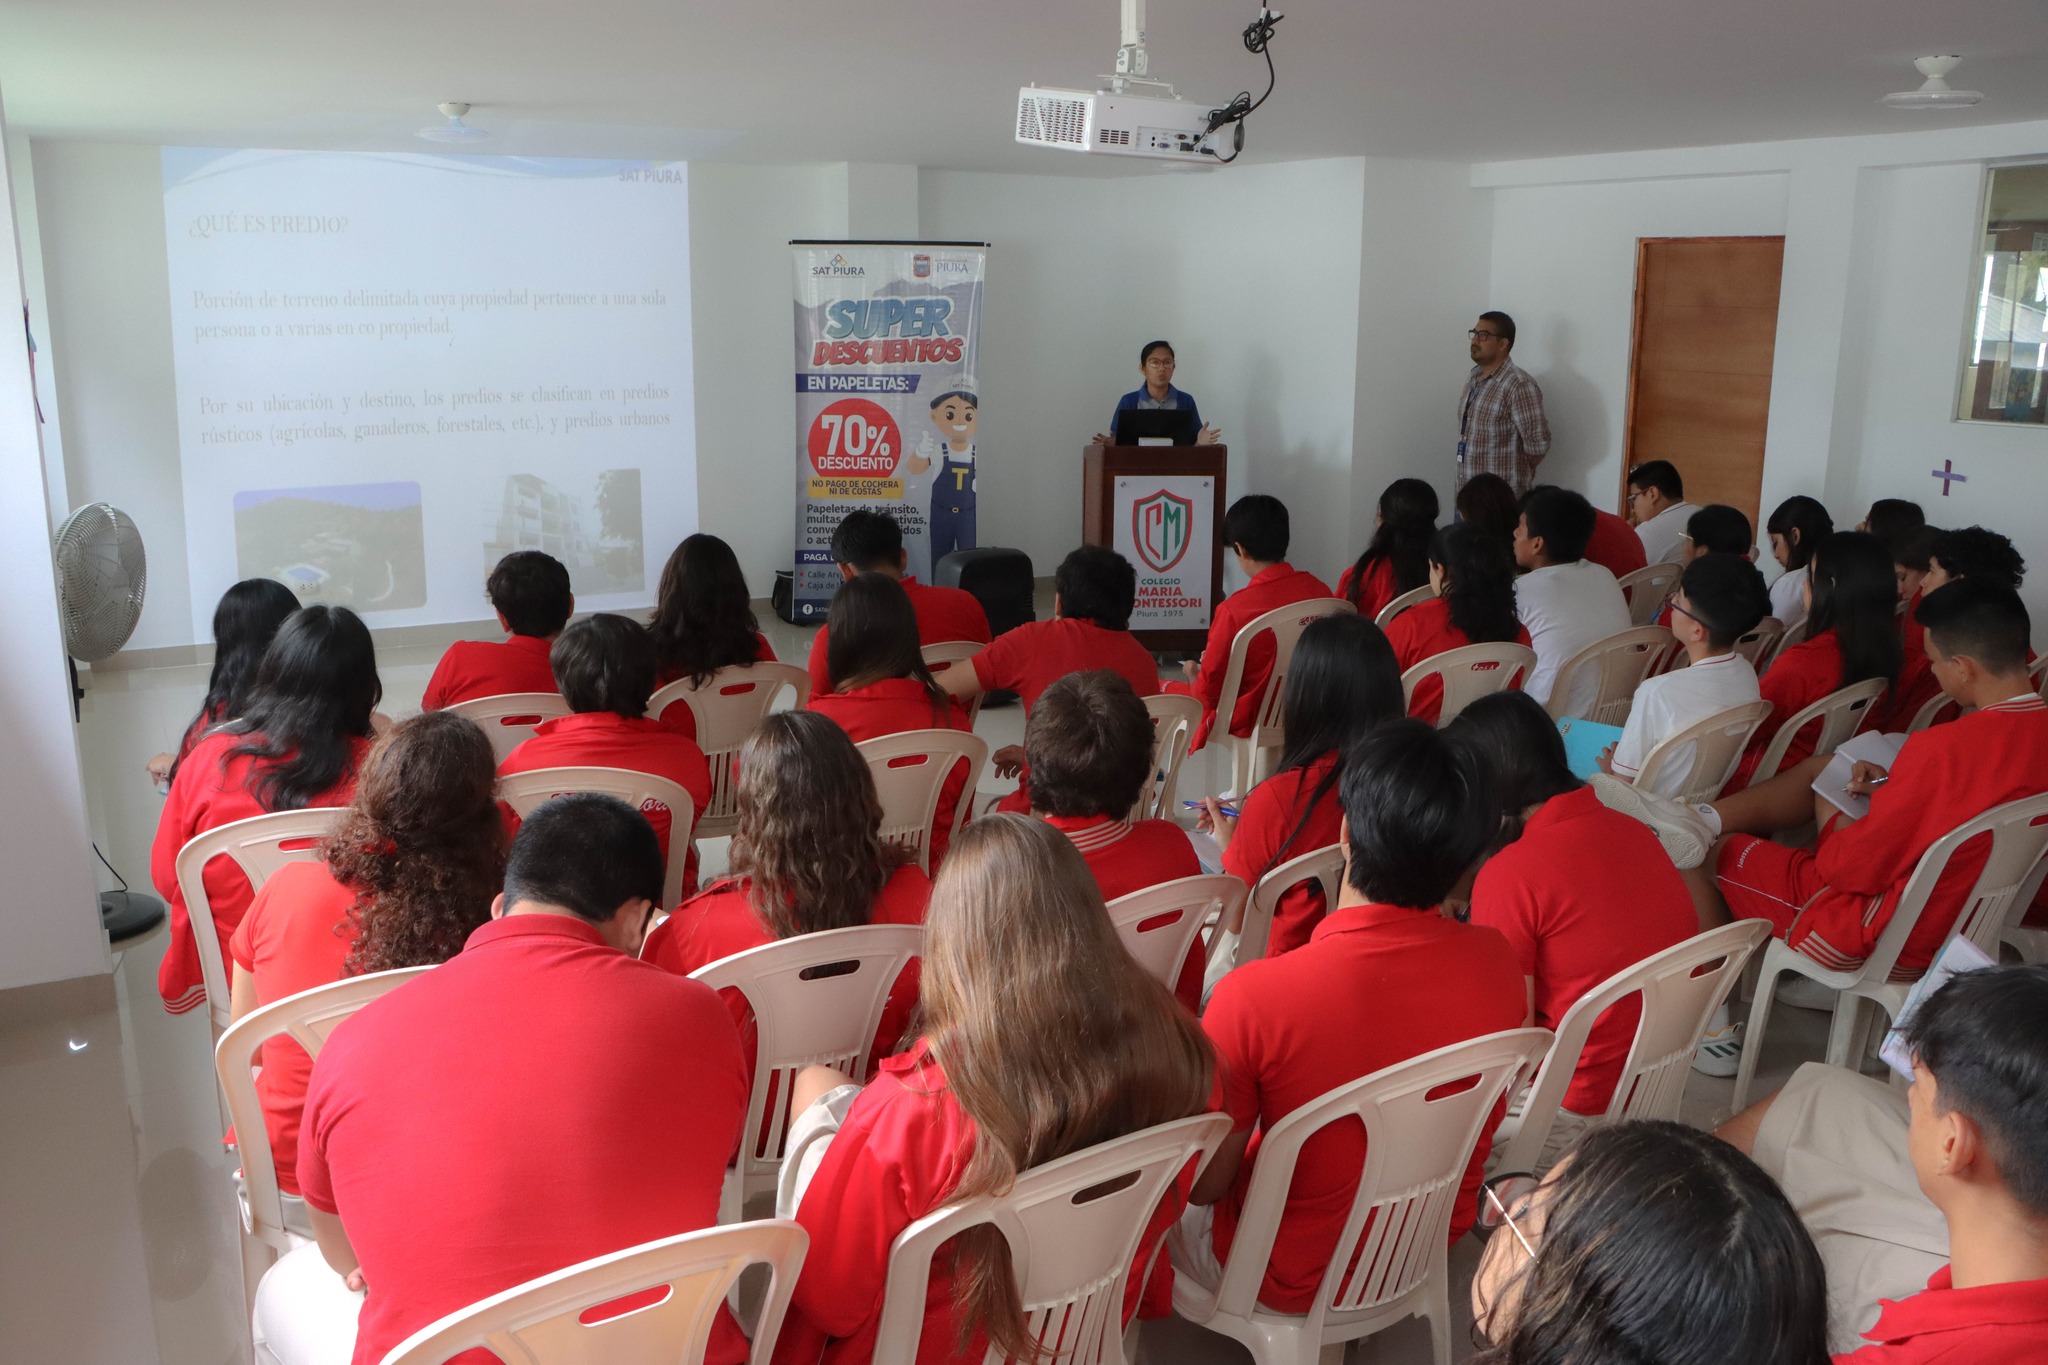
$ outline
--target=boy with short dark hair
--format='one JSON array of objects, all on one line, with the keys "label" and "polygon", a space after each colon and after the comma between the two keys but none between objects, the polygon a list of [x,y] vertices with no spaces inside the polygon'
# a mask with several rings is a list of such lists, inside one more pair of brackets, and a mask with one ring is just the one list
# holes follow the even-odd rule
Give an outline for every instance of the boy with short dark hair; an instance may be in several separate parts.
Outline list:
[{"label": "boy with short dark hair", "polygon": [[[1193,1206],[1169,1238],[1175,1269],[1213,1287],[1234,1240],[1257,1156],[1247,1154],[1254,1127],[1269,1133],[1289,1114],[1338,1087],[1439,1048],[1524,1024],[1530,1014],[1521,967],[1506,939],[1494,929],[1462,924],[1440,913],[1439,906],[1498,832],[1499,815],[1490,772],[1481,758],[1423,722],[1404,718],[1377,726],[1360,741],[1345,763],[1340,786],[1346,875],[1337,902],[1304,945],[1283,955],[1244,963],[1217,982],[1202,1023],[1219,1055],[1224,1107],[1234,1126],[1190,1194]],[[1304,1313],[1325,1276],[1344,1272],[1330,1263],[1366,1156],[1363,1136],[1354,1125],[1340,1125],[1313,1138],[1301,1152],[1257,1300],[1272,1312]],[[1449,1232],[1453,1243],[1472,1225],[1490,1137],[1481,1136],[1454,1206]],[[1481,1131],[1491,1135],[1505,1106],[1504,1099]]]},{"label": "boy with short dark hair", "polygon": [[[1290,539],[1289,511],[1279,498],[1257,493],[1239,498],[1226,512],[1222,533],[1223,545],[1234,554],[1249,583],[1216,606],[1200,661],[1183,664],[1186,681],[1168,684],[1167,691],[1198,697],[1204,710],[1192,737],[1191,750],[1203,747],[1214,728],[1233,643],[1243,626],[1264,613],[1297,602],[1334,596],[1328,585],[1314,575],[1296,570],[1286,560]],[[1226,728],[1229,735],[1250,736],[1277,656],[1273,640],[1264,634],[1249,643],[1236,703]]]},{"label": "boy with short dark hair", "polygon": [[[1513,541],[1516,563],[1525,571],[1515,584],[1518,613],[1537,655],[1537,664],[1523,690],[1547,706],[1561,665],[1587,646],[1631,628],[1632,618],[1625,598],[1611,572],[1582,558],[1596,522],[1591,504],[1581,494],[1552,486],[1540,486],[1524,497]],[[1597,691],[1598,679],[1587,673],[1577,681],[1565,715],[1582,715]]]},{"label": "boy with short dark hair", "polygon": [[1698,509],[1684,501],[1682,477],[1674,464],[1662,459],[1647,461],[1631,468],[1628,474],[1628,507],[1649,564],[1679,562],[1689,518]]},{"label": "boy with short dark hair", "polygon": [[[652,635],[639,623],[618,614],[598,613],[564,629],[551,650],[552,668],[563,696],[574,714],[544,721],[499,764],[500,777],[553,767],[608,767],[646,773],[674,781],[688,792],[696,815],[711,800],[712,784],[704,753],[693,739],[645,713],[659,667]],[[656,804],[643,811],[666,858],[673,815],[666,805]],[[683,896],[694,894],[698,862],[693,842],[684,879]],[[520,823],[508,810],[508,821],[515,831]]]},{"label": "boy with short dark hair", "polygon": [[[1169,881],[1201,874],[1200,862],[1185,832],[1168,819],[1129,820],[1129,815],[1150,772],[1154,729],[1148,712],[1127,680],[1110,671],[1069,673],[1044,689],[1026,724],[1025,745],[1030,811],[1066,835],[1088,863],[1106,902]],[[1191,1013],[1199,1012],[1206,958],[1199,938],[1189,951],[1174,992]]]},{"label": "boy with short dark hair", "polygon": [[[858,508],[842,518],[832,537],[831,550],[844,581],[870,571],[896,579],[909,597],[917,619],[920,645],[957,641],[988,643],[992,632],[981,602],[963,589],[925,585],[907,573],[908,558],[898,521],[890,514]],[[828,628],[822,624],[813,636],[807,666],[812,682],[812,695],[823,696],[832,691],[828,659]]]},{"label": "boy with short dark hair", "polygon": [[[1707,554],[1693,560],[1684,570],[1671,605],[1668,628],[1686,652],[1690,665],[1645,680],[1638,686],[1622,736],[1602,765],[1615,776],[1633,783],[1649,754],[1665,739],[1716,714],[1760,699],[1759,681],[1751,663],[1734,649],[1734,642],[1756,626],[1769,609],[1768,590],[1758,569],[1746,559],[1728,554]],[[1684,792],[1693,775],[1694,755],[1680,752],[1664,764],[1653,789],[1668,797]]]},{"label": "boy with short dark hair", "polygon": [[458,641],[451,645],[438,663],[423,695],[422,710],[437,710],[461,701],[506,694],[556,691],[548,660],[550,646],[575,610],[567,567],[541,551],[523,550],[505,555],[490,573],[485,587],[500,626],[510,637],[503,641]]}]

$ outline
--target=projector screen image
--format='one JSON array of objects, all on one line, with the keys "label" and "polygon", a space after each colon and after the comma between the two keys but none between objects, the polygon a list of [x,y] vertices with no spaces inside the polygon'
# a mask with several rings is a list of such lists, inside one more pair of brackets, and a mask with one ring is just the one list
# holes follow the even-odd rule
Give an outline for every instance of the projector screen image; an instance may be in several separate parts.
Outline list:
[{"label": "projector screen image", "polygon": [[174,149],[162,153],[184,504],[195,638],[206,640],[217,596],[238,577],[273,576],[308,601],[351,606],[377,627],[491,618],[482,585],[492,563],[514,549],[542,549],[567,564],[581,610],[647,606],[669,550],[697,527],[686,172],[682,164],[440,155]]}]

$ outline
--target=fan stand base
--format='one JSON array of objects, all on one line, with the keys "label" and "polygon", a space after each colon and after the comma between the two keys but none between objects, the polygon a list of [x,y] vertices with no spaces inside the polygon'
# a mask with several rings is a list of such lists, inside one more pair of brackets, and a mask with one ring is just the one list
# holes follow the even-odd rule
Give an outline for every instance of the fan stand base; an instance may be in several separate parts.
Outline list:
[{"label": "fan stand base", "polygon": [[102,927],[109,937],[111,946],[118,949],[148,935],[164,921],[166,912],[163,902],[154,896],[132,891],[106,891],[99,895],[99,910]]}]

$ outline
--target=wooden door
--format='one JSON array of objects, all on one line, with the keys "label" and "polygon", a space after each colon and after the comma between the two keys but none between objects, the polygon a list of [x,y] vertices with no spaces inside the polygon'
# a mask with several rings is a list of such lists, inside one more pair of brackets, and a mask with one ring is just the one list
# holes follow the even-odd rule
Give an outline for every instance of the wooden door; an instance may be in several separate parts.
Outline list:
[{"label": "wooden door", "polygon": [[1690,504],[1724,503],[1744,511],[1763,541],[1759,502],[1782,265],[1783,237],[1640,239],[1622,498],[1626,510],[1626,468],[1654,459],[1667,459],[1679,469]]}]

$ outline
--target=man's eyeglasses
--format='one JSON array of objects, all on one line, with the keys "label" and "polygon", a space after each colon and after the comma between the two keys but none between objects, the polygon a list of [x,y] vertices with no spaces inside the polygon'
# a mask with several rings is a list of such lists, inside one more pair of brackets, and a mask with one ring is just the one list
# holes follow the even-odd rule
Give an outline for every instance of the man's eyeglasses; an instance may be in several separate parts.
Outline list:
[{"label": "man's eyeglasses", "polygon": [[1501,334],[1481,329],[1470,329],[1467,336],[1471,339],[1500,339]]},{"label": "man's eyeglasses", "polygon": [[1542,1183],[1534,1174],[1523,1172],[1510,1172],[1496,1175],[1481,1186],[1481,1199],[1477,1215],[1477,1225],[1490,1233],[1505,1225],[1532,1260],[1537,1253],[1516,1224],[1516,1215],[1527,1211],[1528,1204]]}]

